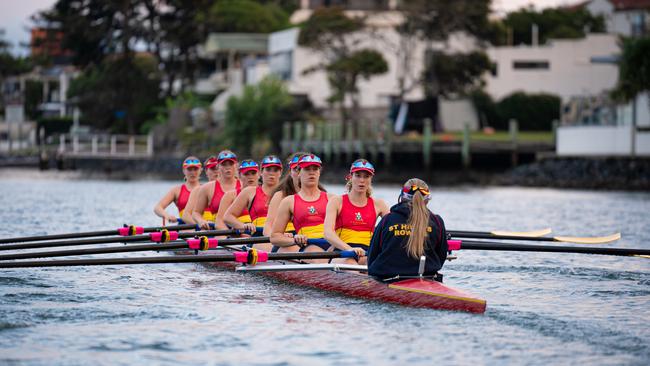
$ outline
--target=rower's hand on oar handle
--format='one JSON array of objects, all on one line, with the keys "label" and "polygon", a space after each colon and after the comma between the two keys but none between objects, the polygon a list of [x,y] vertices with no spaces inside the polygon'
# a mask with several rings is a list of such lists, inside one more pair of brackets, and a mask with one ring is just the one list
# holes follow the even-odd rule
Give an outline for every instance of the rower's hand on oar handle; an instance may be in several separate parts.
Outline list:
[{"label": "rower's hand on oar handle", "polygon": [[178,221],[178,220],[175,216],[169,215],[165,215],[164,219],[168,222],[173,223],[179,222]]},{"label": "rower's hand on oar handle", "polygon": [[[197,224],[201,229],[206,230],[210,230],[210,229],[215,226],[211,226],[211,223],[205,220],[201,220],[197,222]],[[213,223],[212,225],[214,225]]]},{"label": "rower's hand on oar handle", "polygon": [[366,256],[366,252],[364,249],[356,247],[352,248],[351,247],[351,251],[355,252],[357,259]]},{"label": "rower's hand on oar handle", "polygon": [[252,223],[245,223],[244,222],[242,231],[244,231],[248,234],[252,234],[257,232],[257,227]]},{"label": "rower's hand on oar handle", "polygon": [[308,245],[308,238],[306,235],[298,234],[293,235],[294,243],[300,246],[300,247],[304,247]]}]

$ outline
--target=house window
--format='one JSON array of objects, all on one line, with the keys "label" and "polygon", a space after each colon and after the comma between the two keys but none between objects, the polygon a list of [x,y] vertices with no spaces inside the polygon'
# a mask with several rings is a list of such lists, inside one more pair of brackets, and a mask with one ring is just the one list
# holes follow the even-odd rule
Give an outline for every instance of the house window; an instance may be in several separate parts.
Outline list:
[{"label": "house window", "polygon": [[646,31],[645,22],[645,13],[641,11],[632,15],[631,30],[631,35],[636,37],[644,35]]},{"label": "house window", "polygon": [[282,80],[291,80],[292,76],[293,60],[293,52],[291,51],[273,53],[270,57],[269,65],[271,73],[277,76]]},{"label": "house window", "polygon": [[518,70],[547,70],[551,67],[548,61],[523,61],[519,60],[521,61],[513,61],[513,69]]}]

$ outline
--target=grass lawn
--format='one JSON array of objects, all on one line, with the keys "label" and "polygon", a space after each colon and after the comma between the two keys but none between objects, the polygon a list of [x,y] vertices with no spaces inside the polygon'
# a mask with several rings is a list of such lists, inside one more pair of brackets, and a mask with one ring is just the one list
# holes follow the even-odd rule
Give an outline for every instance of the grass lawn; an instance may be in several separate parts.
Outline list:
[{"label": "grass lawn", "polygon": [[[518,133],[518,141],[525,142],[548,143],[553,143],[554,141],[553,133],[551,131],[533,132],[525,131]],[[505,131],[497,131],[491,134],[486,134],[478,131],[470,133],[470,141],[484,141],[505,142],[512,141],[509,132]],[[463,137],[461,132],[451,132],[447,133],[433,134],[433,141],[461,141]],[[396,140],[418,141],[422,141],[422,136],[418,134],[407,134],[407,135],[396,137]]]}]

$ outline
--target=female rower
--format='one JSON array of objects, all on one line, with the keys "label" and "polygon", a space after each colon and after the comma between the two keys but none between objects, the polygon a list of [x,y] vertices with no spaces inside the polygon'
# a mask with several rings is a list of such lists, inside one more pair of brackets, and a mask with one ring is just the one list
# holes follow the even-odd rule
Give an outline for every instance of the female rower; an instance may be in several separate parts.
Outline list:
[{"label": "female rower", "polygon": [[222,197],[226,192],[241,189],[241,183],[236,179],[235,172],[235,166],[237,162],[237,157],[231,150],[223,150],[218,154],[217,159],[219,174],[219,178],[212,182],[207,183],[200,187],[195,197],[191,197],[190,205],[193,207],[192,218],[202,229],[210,229],[209,222],[203,216],[203,211],[207,209],[213,214],[217,214]]},{"label": "female rower", "polygon": [[[233,191],[226,192],[222,198],[220,203],[218,212],[215,219],[216,227],[218,229],[228,229],[228,226],[224,220],[225,215],[231,205],[235,200],[237,196],[241,193],[243,189],[251,187],[257,187],[259,184],[259,175],[260,177],[259,165],[253,159],[246,159],[241,162],[239,168],[239,180],[241,183],[241,187]],[[238,212],[238,217],[235,219],[241,223],[249,223],[252,221],[247,208],[244,208]]]},{"label": "female rower", "polygon": [[218,168],[217,157],[213,156],[211,156],[206,159],[204,163],[206,176],[209,182],[213,181],[217,179],[219,175]]},{"label": "female rower", "polygon": [[172,187],[167,193],[157,204],[154,208],[154,213],[166,222],[176,222],[178,221],[177,217],[166,212],[166,208],[172,203],[174,203],[179,211],[179,217],[181,217],[187,204],[191,192],[200,185],[199,179],[202,171],[202,165],[199,159],[193,156],[188,156],[183,162],[182,167],[185,183]]},{"label": "female rower", "polygon": [[352,163],[346,186],[348,193],[341,196],[333,196],[328,202],[324,228],[324,238],[337,250],[353,250],[358,254],[358,262],[351,258],[347,259],[337,259],[332,261],[353,264],[366,264],[366,250],[368,249],[377,218],[388,214],[389,209],[385,201],[372,198],[372,178],[375,172],[374,166],[365,159],[358,159]]},{"label": "female rower", "polygon": [[[203,165],[205,169],[206,176],[209,182],[215,181],[219,177],[217,159],[215,156],[210,156],[205,160]],[[183,212],[180,216],[182,223],[197,224],[192,218],[193,204],[197,199],[192,197],[198,194],[199,189],[193,189],[189,196],[188,202]],[[206,209],[203,213],[203,218],[207,221],[212,222],[215,220],[215,216],[211,212]]]},{"label": "female rower", "polygon": [[[289,172],[271,194],[271,198],[268,205],[267,216],[262,235],[270,237],[278,208],[282,199],[299,191],[299,173],[298,162],[301,157],[308,154],[305,152],[296,152],[289,156],[287,160]],[[295,232],[293,225],[290,221],[286,228],[286,232]]]},{"label": "female rower", "polygon": [[[244,188],[227,210],[224,216],[224,221],[232,228],[254,232],[257,227],[263,227],[267,219],[269,197],[278,185],[282,171],[282,163],[280,159],[275,156],[271,155],[263,158],[261,163],[262,173],[262,186],[251,186]],[[251,223],[244,223],[236,217],[240,215],[247,208],[251,219]],[[254,246],[261,250],[270,251],[272,248],[271,244],[258,244]]]},{"label": "female rower", "polygon": [[390,208],[390,213],[383,218],[375,230],[371,242],[367,260],[369,274],[384,279],[390,279],[402,277],[417,276],[422,255],[426,258],[423,275],[435,276],[442,267],[447,256],[448,247],[446,229],[441,217],[432,213],[427,207],[430,197],[429,188],[425,182],[416,178],[412,178],[405,183],[400,194],[399,203]]},{"label": "female rower", "polygon": [[[298,162],[299,174],[299,192],[284,198],[280,203],[274,223],[270,240],[273,245],[279,247],[278,252],[286,252],[303,251],[308,252],[329,250],[330,244],[308,244],[307,239],[318,238],[323,238],[323,227],[328,199],[331,195],[319,189],[319,181],[322,164],[321,158],[311,154],[303,156]],[[291,220],[297,233],[291,237],[285,235],[286,226]],[[320,260],[320,262],[327,262],[327,260]]]}]

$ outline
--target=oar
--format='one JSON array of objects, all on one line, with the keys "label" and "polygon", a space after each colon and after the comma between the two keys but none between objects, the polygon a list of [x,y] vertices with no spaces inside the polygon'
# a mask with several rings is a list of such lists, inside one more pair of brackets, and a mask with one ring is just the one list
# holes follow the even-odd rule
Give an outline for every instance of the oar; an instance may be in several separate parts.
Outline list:
[{"label": "oar", "polygon": [[650,256],[650,249],[630,248],[616,248],[594,247],[560,246],[532,245],[527,244],[507,243],[482,241],[448,240],[448,246],[450,251],[457,250],[480,250],[503,251],[547,252],[556,253],[569,253],[592,254],[602,255],[625,256]]},{"label": "oar", "polygon": [[493,238],[496,236],[513,236],[531,238],[536,237],[540,237],[551,233],[553,231],[549,228],[539,230],[531,231],[527,231],[523,232],[519,231],[489,231],[491,232],[481,231],[450,230],[446,231],[453,236],[464,237],[480,237]]},{"label": "oar", "polygon": [[601,244],[615,241],[621,239],[621,233],[616,233],[611,235],[596,237],[557,236],[553,237],[536,237],[517,235],[508,235],[502,234],[498,235],[493,233],[467,232],[455,232],[449,231],[448,233],[454,238],[492,239],[505,240],[519,240],[534,241],[557,242],[567,242],[579,244]]},{"label": "oar", "polygon": [[[160,251],[181,249],[196,250],[201,250],[214,249],[220,246],[239,245],[262,243],[269,243],[269,237],[233,238],[226,239],[206,238],[204,239],[200,238],[181,240],[165,243],[148,244],[93,248],[52,251],[39,252],[17,253],[0,255],[0,261],[7,260],[38,258],[72,256],[98,254],[118,253],[151,251]],[[201,242],[203,239],[208,247],[202,247]]]},{"label": "oar", "polygon": [[353,251],[329,252],[315,252],[269,253],[251,249],[245,252],[235,252],[227,254],[195,255],[151,257],[109,258],[77,259],[63,260],[28,261],[16,262],[6,262],[0,263],[0,268],[52,267],[84,266],[101,265],[119,265],[142,264],[167,263],[187,263],[210,262],[233,262],[253,264],[270,260],[295,260],[318,259],[347,258],[356,258],[356,253]]},{"label": "oar", "polygon": [[[63,239],[71,239],[89,237],[110,236],[114,235],[129,236],[152,232],[158,231],[169,227],[162,226],[154,227],[142,227],[131,225],[124,225],[124,227],[110,230],[73,233],[69,233],[46,235],[22,237],[8,238],[0,239],[0,244],[27,242]],[[171,227],[175,230],[199,229],[197,225],[191,224],[183,224]]]},{"label": "oar", "polygon": [[[27,249],[51,247],[90,245],[112,243],[126,243],[147,241],[160,242],[166,242],[173,241],[179,238],[187,238],[195,236],[207,236],[230,235],[236,235],[242,233],[240,230],[212,230],[192,232],[179,232],[166,229],[159,231],[150,233],[147,235],[140,235],[124,237],[111,237],[70,241],[60,241],[42,242],[15,244],[4,245],[0,246],[0,251],[5,250]],[[174,226],[170,228],[177,228]]]}]

